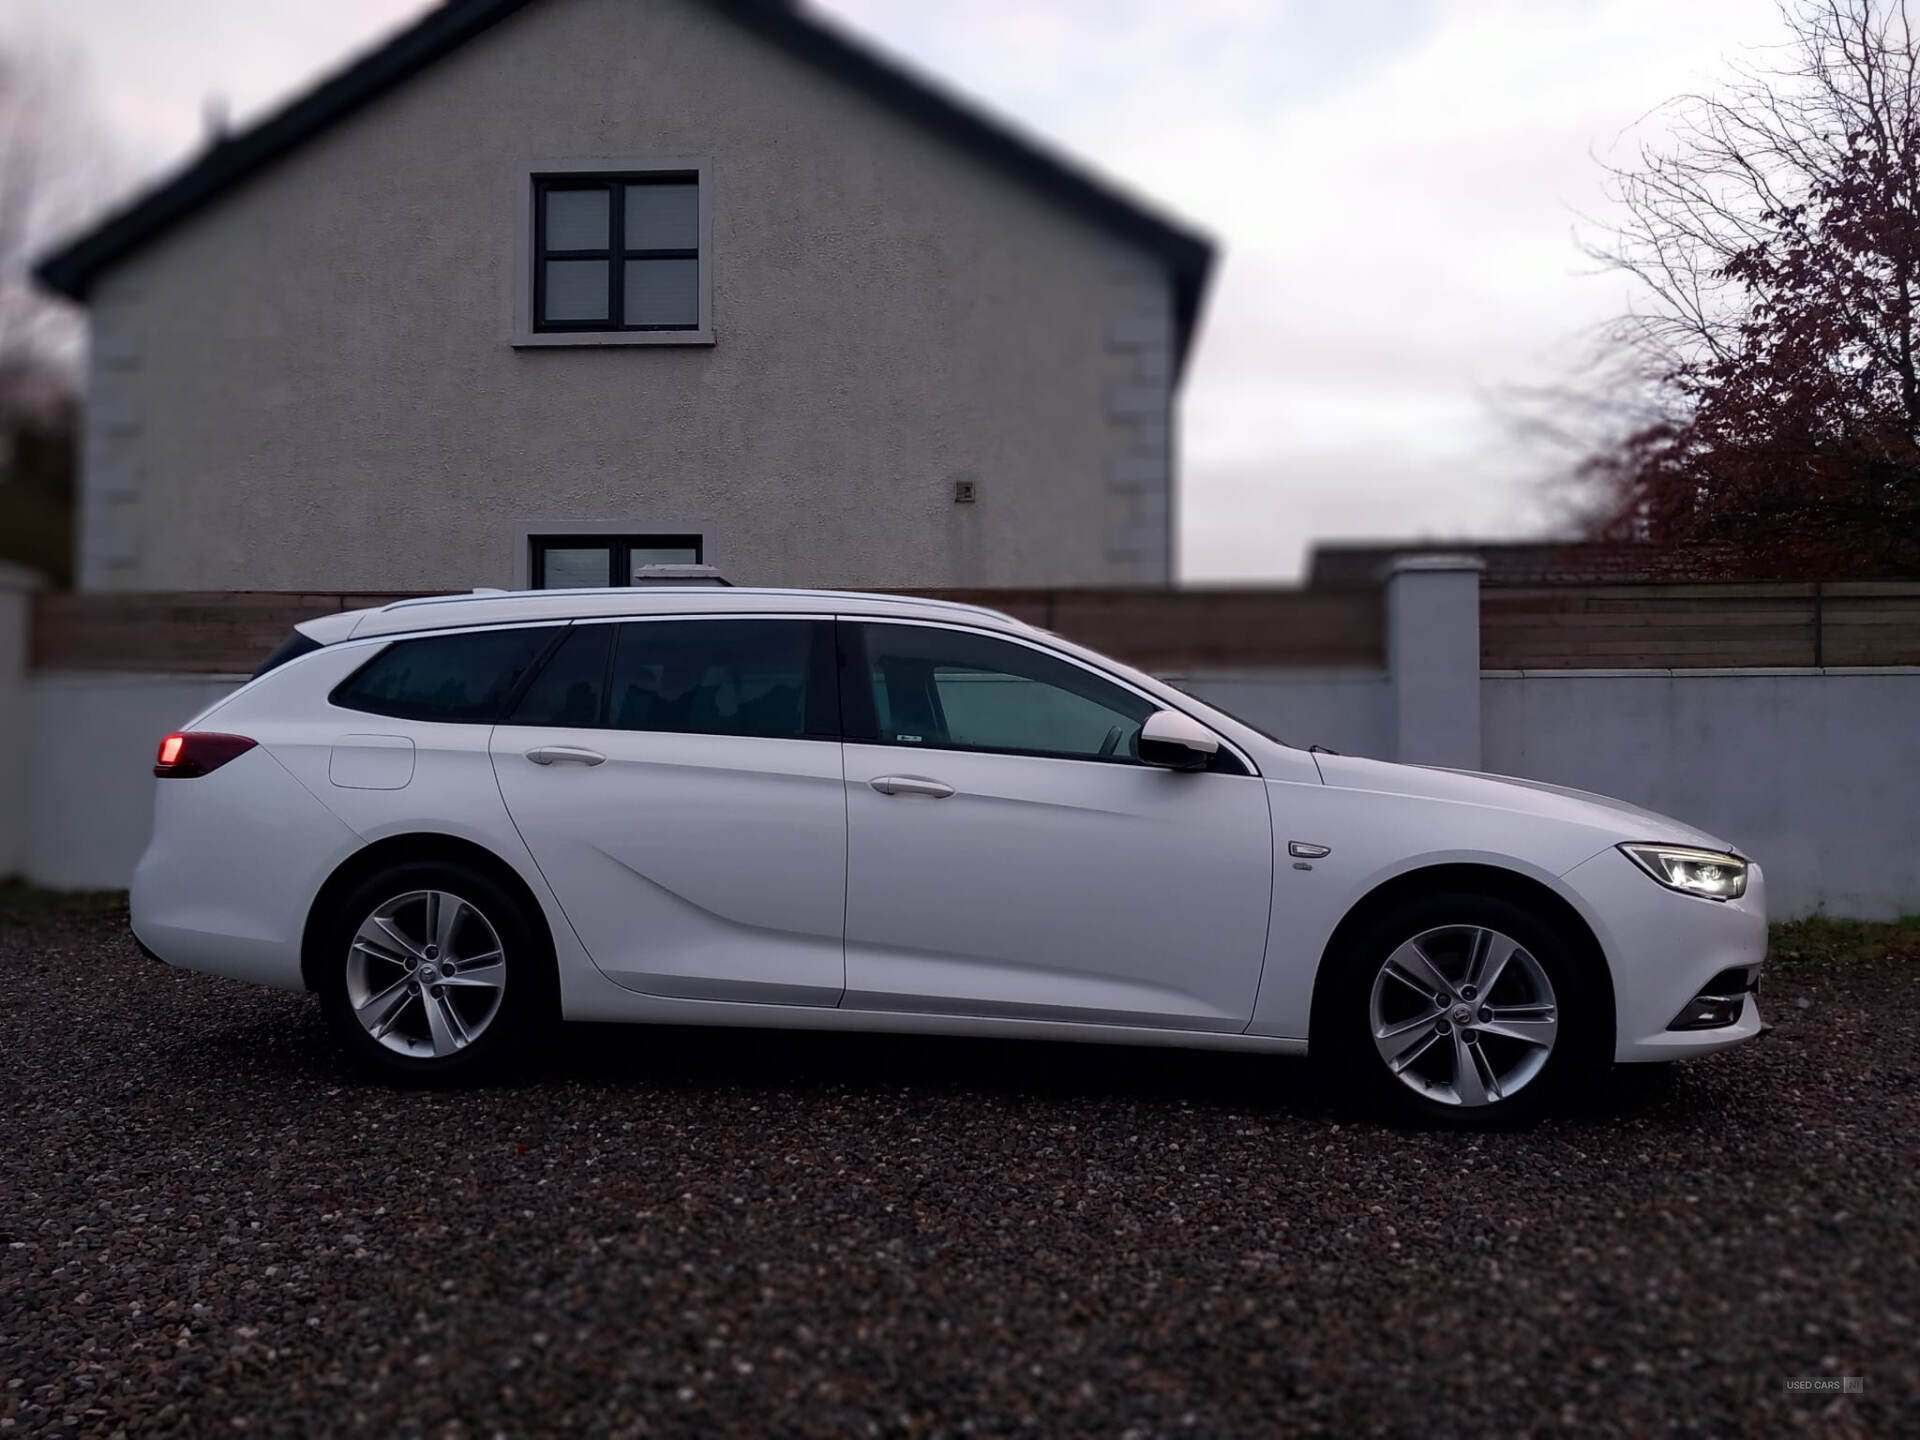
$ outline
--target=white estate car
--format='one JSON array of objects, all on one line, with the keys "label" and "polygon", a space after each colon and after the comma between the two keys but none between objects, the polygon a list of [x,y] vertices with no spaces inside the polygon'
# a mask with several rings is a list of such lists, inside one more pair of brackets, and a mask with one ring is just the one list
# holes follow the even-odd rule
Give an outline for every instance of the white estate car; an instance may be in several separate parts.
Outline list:
[{"label": "white estate car", "polygon": [[1630,805],[1548,785],[1308,751],[1278,741],[1164,683],[995,611],[933,600],[833,592],[638,588],[500,593],[414,600],[306,621],[249,683],[160,744],[155,831],[131,886],[132,927],[142,945],[171,964],[318,994],[338,1036],[364,1060],[399,1076],[450,1077],[487,1067],[565,1019],[1037,1037],[1323,1054],[1347,1081],[1426,1117],[1478,1124],[1525,1115],[1610,1062],[1668,1061],[1739,1043],[1761,1029],[1753,992],[1767,942],[1760,868],[1717,838]]}]

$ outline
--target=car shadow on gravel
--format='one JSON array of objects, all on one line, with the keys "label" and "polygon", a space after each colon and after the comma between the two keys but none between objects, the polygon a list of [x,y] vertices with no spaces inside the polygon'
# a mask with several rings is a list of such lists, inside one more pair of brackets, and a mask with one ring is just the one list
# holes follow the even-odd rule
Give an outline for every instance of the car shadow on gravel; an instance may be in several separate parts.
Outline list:
[{"label": "car shadow on gravel", "polygon": [[[814,1093],[896,1093],[903,1088],[950,1097],[1061,1103],[1123,1101],[1289,1117],[1308,1124],[1357,1123],[1402,1128],[1329,1088],[1321,1069],[1303,1057],[1166,1047],[955,1037],[606,1024],[568,1026],[564,1042],[542,1067],[511,1084],[581,1083],[616,1090],[640,1087],[686,1092],[776,1091],[791,1099]],[[1599,1083],[1567,1098],[1549,1122],[1565,1129],[1606,1128],[1633,1117],[1685,1130],[1719,1109],[1713,1077],[1694,1066],[1620,1066]]]},{"label": "car shadow on gravel", "polygon": [[[481,1085],[493,1093],[583,1086],[609,1092],[644,1089],[680,1093],[777,1092],[790,1101],[814,1095],[878,1094],[907,1088],[946,1096],[1043,1102],[1132,1101],[1291,1116],[1306,1123],[1385,1122],[1329,1089],[1319,1069],[1304,1058],[1168,1047],[743,1028],[569,1023],[545,1056]],[[179,1081],[219,1079],[235,1085],[276,1090],[303,1084],[390,1089],[387,1080],[356,1071],[334,1044],[315,1005],[303,996],[257,996],[255,1004],[208,1017],[155,1058]],[[1613,1126],[1626,1118],[1658,1119],[1680,1130],[1720,1108],[1712,1076],[1696,1066],[1618,1066],[1604,1082],[1568,1099],[1553,1123],[1576,1128]],[[183,977],[184,983],[225,987],[223,982]]]}]

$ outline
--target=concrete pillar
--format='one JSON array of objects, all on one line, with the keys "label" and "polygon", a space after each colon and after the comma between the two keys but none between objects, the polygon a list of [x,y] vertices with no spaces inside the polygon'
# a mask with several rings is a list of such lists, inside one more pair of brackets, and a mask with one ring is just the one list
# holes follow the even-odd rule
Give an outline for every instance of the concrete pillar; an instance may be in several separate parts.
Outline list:
[{"label": "concrete pillar", "polygon": [[27,693],[29,617],[31,594],[42,583],[35,572],[0,561],[0,879],[23,873],[26,858],[30,735],[30,716]]},{"label": "concrete pillar", "polygon": [[1484,561],[1471,554],[1404,555],[1393,562],[1385,575],[1388,665],[1393,687],[1395,758],[1402,762],[1474,770],[1481,766],[1479,587]]}]

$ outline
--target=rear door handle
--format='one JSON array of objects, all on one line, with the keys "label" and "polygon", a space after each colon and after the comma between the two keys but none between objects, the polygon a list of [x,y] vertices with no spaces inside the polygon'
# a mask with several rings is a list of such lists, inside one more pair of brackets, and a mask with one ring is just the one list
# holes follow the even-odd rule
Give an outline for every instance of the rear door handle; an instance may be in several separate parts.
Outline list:
[{"label": "rear door handle", "polygon": [[906,775],[888,775],[874,778],[868,782],[874,790],[886,795],[919,795],[934,798],[945,798],[955,794],[954,787],[943,782],[926,777]]},{"label": "rear door handle", "polygon": [[580,764],[586,766],[596,766],[602,764],[606,758],[603,754],[583,747],[555,745],[537,747],[527,752],[527,758],[534,763],[545,766],[560,763]]}]

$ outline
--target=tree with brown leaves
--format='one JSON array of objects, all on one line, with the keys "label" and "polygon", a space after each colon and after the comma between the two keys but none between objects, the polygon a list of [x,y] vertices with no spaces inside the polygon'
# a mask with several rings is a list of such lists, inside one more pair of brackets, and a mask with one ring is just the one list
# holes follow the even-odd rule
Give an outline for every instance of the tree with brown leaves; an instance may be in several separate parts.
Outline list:
[{"label": "tree with brown leaves", "polygon": [[1672,137],[1613,174],[1626,220],[1597,254],[1635,279],[1648,303],[1611,330],[1644,407],[1622,436],[1586,461],[1581,476],[1600,499],[1592,528],[1601,536],[1693,548],[1744,575],[1825,577],[1920,574],[1920,164],[1920,42],[1905,0],[1807,0],[1784,10],[1792,41],[1777,69],[1744,69],[1729,90],[1675,101]]}]

